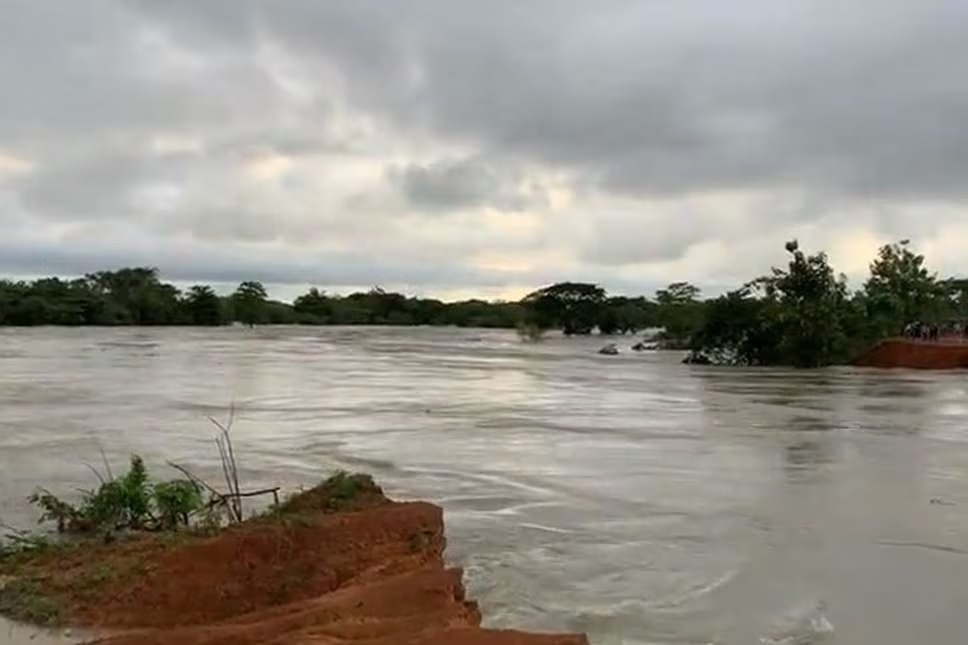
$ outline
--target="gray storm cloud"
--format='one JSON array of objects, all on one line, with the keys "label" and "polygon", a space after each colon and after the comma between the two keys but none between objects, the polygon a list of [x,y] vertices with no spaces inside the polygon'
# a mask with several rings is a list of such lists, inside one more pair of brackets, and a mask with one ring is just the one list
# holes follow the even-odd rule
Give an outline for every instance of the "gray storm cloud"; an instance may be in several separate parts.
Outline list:
[{"label": "gray storm cloud", "polygon": [[[394,274],[368,282],[400,281],[431,290],[446,274],[466,285],[521,285],[538,277],[583,277],[611,284],[651,286],[685,271],[694,280],[715,282],[725,258],[695,263],[690,248],[729,248],[769,235],[765,248],[824,223],[821,240],[847,242],[847,235],[881,240],[907,236],[936,247],[962,229],[968,167],[968,91],[957,62],[968,58],[968,4],[942,1],[852,0],[834,5],[808,1],[580,2],[576,0],[480,3],[428,0],[400,3],[352,3],[314,0],[171,2],[32,3],[0,0],[0,221],[10,226],[0,272],[75,272],[89,267],[70,246],[96,239],[120,249],[133,237],[154,238],[167,253],[139,261],[156,265],[182,253],[179,270],[214,276],[220,261],[200,243],[219,242],[240,273],[266,271],[299,283],[298,272],[331,275],[348,253]],[[526,239],[501,223],[483,219],[472,246],[441,243],[441,217],[472,218],[486,210],[514,213],[530,222]],[[531,269],[488,270],[494,257],[513,267],[510,255],[544,257],[540,276]],[[742,195],[743,215],[708,195]],[[14,228],[47,232],[43,246],[31,246],[38,235],[15,237]],[[365,194],[398,196],[358,208]],[[421,248],[433,249],[434,271],[421,264]],[[567,178],[567,186],[548,187],[551,176]]]},{"label": "gray storm cloud", "polygon": [[391,166],[388,170],[388,179],[398,187],[407,201],[416,207],[431,210],[445,210],[471,206],[486,206],[510,212],[542,207],[547,205],[547,198],[544,190],[538,183],[529,181],[523,173],[502,167],[497,163],[478,158],[456,160],[444,159],[425,165],[413,163],[403,166]]}]

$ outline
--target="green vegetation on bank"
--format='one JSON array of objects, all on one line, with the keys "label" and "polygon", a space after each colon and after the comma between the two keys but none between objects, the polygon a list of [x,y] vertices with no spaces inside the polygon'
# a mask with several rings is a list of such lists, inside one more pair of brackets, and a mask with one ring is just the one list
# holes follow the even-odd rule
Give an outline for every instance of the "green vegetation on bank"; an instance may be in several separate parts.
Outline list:
[{"label": "green vegetation on bank", "polygon": [[330,295],[313,288],[290,304],[268,298],[265,287],[258,281],[243,281],[232,295],[220,296],[208,285],[195,285],[183,291],[161,280],[157,268],[135,267],[94,273],[78,279],[45,278],[29,282],[0,280],[0,325],[15,326],[55,325],[80,326],[224,325],[236,322],[250,325],[271,324],[352,325],[451,325],[467,327],[495,327],[514,328],[523,317],[520,304],[475,300],[447,303],[435,299],[413,298],[376,288],[343,296]]},{"label": "green vegetation on bank", "polygon": [[97,490],[83,492],[80,504],[76,505],[63,501],[45,489],[39,489],[28,500],[42,510],[41,522],[54,522],[59,533],[87,533],[126,530],[170,530],[189,525],[190,517],[203,509],[202,488],[196,481],[181,479],[154,483],[150,480],[142,458],[136,455],[131,458],[130,469],[118,479],[97,473],[100,483]]},{"label": "green vegetation on bank", "polygon": [[313,287],[290,304],[269,299],[261,282],[243,281],[231,295],[221,297],[208,285],[195,285],[184,291],[160,280],[157,269],[142,267],[103,271],[72,280],[49,278],[28,282],[0,281],[0,325],[222,325],[236,322],[246,324],[365,325],[430,325],[519,329],[524,338],[536,339],[555,328],[567,335],[631,333],[654,327],[664,327],[664,347],[693,349],[696,361],[754,365],[787,365],[807,367],[844,363],[879,339],[899,334],[911,322],[939,325],[954,320],[968,321],[968,279],[940,278],[925,267],[925,260],[904,241],[882,247],[870,267],[870,275],[859,290],[851,291],[843,275],[837,274],[824,253],[806,254],[795,241],[787,244],[789,263],[726,294],[703,300],[697,286],[678,281],[648,297],[610,296],[600,285],[567,281],[538,289],[518,302],[486,302],[478,299],[450,303],[377,289],[336,296]]},{"label": "green vegetation on bank", "polygon": [[924,256],[912,252],[907,241],[883,246],[870,266],[870,274],[860,290],[850,292],[844,275],[835,273],[824,252],[807,255],[794,240],[785,246],[790,258],[786,268],[773,268],[770,274],[753,280],[740,288],[705,303],[703,323],[693,336],[693,361],[744,365],[781,365],[807,368],[846,363],[880,339],[902,334],[907,326],[915,322],[938,326],[950,325],[961,332],[968,317],[968,280],[951,278],[943,280],[926,268]]},{"label": "green vegetation on bank", "polygon": [[106,473],[97,473],[101,486],[95,491],[82,492],[79,503],[63,501],[42,488],[29,500],[41,510],[40,523],[56,523],[57,534],[21,531],[7,526],[8,535],[0,535],[0,615],[27,624],[54,627],[76,618],[76,613],[118,599],[118,589],[134,588],[159,569],[157,562],[166,554],[183,553],[199,540],[215,539],[229,524],[241,530],[266,524],[308,526],[320,515],[372,508],[388,502],[369,474],[337,472],[314,487],[294,493],[285,499],[239,519],[226,502],[231,493],[219,493],[211,489],[208,501],[203,503],[202,492],[209,486],[181,467],[189,479],[153,483],[140,457],[132,456],[128,472],[114,480],[106,463]]}]

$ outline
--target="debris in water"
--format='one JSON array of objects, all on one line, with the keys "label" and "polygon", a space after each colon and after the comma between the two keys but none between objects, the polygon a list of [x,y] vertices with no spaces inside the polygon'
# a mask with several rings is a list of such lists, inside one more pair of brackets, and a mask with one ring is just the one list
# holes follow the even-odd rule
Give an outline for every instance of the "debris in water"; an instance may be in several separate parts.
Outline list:
[{"label": "debris in water", "polygon": [[823,643],[834,631],[834,626],[826,616],[826,604],[822,599],[812,604],[805,604],[791,611],[773,631],[772,635],[759,639],[765,645],[812,645]]}]

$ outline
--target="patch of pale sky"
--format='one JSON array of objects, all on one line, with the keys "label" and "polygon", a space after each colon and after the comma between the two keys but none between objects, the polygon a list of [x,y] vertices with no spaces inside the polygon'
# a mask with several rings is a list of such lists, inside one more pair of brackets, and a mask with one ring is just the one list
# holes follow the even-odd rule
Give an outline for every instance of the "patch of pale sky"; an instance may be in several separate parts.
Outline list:
[{"label": "patch of pale sky", "polygon": [[11,153],[5,152],[0,148],[0,182],[12,178],[29,173],[34,169],[35,165],[31,160]]}]

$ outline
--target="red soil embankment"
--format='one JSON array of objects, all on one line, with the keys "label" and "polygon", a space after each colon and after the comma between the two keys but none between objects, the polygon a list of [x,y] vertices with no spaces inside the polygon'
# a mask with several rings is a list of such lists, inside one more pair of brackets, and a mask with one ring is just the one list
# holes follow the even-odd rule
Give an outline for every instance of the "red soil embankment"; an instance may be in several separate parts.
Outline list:
[{"label": "red soil embankment", "polygon": [[968,344],[953,342],[916,341],[904,339],[888,339],[879,343],[853,361],[852,365],[866,367],[927,369],[936,370],[964,369],[968,367]]},{"label": "red soil embankment", "polygon": [[[316,507],[312,490],[290,505],[287,514],[250,521],[209,538],[193,538],[171,545],[156,540],[108,545],[69,557],[38,565],[53,573],[49,583],[58,586],[73,625],[113,629],[114,635],[96,642],[102,645],[284,645],[588,645],[584,635],[540,635],[480,628],[481,616],[476,603],[465,599],[461,570],[443,566],[445,544],[442,509],[428,503],[391,503],[375,486],[362,509],[358,505],[348,512]],[[94,585],[78,591],[93,572],[104,572]]]}]

